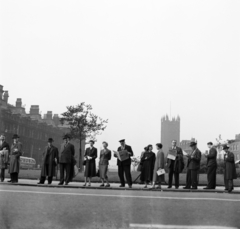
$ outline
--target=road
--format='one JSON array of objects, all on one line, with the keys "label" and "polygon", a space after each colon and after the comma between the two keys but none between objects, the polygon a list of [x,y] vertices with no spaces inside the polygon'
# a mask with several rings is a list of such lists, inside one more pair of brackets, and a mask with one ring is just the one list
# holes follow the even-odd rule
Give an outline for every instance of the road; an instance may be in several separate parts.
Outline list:
[{"label": "road", "polygon": [[115,190],[85,189],[67,188],[57,188],[3,185],[0,184],[0,229],[16,229],[20,228],[25,229],[45,228],[52,229],[103,228],[204,228],[222,228],[226,229],[235,228],[240,228],[240,194],[214,193],[196,193],[170,192]]}]

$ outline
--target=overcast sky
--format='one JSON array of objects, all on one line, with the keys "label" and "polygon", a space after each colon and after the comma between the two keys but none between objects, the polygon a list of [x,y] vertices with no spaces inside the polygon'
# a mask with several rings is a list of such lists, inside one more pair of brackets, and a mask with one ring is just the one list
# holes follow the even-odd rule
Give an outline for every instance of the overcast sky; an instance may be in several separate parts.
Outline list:
[{"label": "overcast sky", "polygon": [[131,145],[137,156],[147,144],[160,142],[160,120],[163,115],[170,112],[170,101],[172,108],[172,116],[181,115],[181,140],[194,137],[198,140],[200,150],[205,151],[207,141],[213,141],[220,133],[224,139],[232,139],[240,130],[240,111],[239,107],[240,91],[240,0],[172,1],[168,0],[162,1],[122,1],[51,1],[0,1],[1,27],[1,38],[0,84],[10,93],[9,102],[14,105],[17,98],[22,98],[28,112],[31,105],[39,105],[43,115],[49,110],[59,114],[65,111],[67,105],[75,105],[84,101],[92,105],[96,114],[110,120],[107,129],[98,139],[96,145],[99,149],[103,140],[109,142],[109,148],[116,150],[119,139],[125,138],[127,143]]}]

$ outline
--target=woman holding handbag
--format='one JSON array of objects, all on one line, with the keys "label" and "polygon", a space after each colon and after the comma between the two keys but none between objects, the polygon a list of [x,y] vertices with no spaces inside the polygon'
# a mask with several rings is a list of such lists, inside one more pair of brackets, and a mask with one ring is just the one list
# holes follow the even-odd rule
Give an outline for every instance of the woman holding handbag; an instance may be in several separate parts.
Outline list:
[{"label": "woman holding handbag", "polygon": [[161,183],[164,182],[165,182],[165,176],[164,174],[160,175],[157,174],[157,171],[160,169],[164,169],[164,164],[165,166],[164,159],[164,154],[162,150],[163,145],[161,143],[157,143],[156,146],[156,147],[158,151],[156,157],[154,168],[153,177],[153,183],[152,188],[155,188],[155,183],[158,182],[158,186],[157,188],[161,189]]}]

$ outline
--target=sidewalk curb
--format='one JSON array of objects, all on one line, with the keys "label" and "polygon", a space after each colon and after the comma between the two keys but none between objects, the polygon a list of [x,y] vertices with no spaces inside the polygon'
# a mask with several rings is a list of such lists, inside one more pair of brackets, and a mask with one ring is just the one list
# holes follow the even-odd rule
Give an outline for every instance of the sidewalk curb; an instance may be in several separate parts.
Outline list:
[{"label": "sidewalk curb", "polygon": [[[17,183],[13,184],[9,183],[0,183],[0,185],[13,186],[20,186],[35,187],[54,188],[79,189],[85,189],[94,190],[98,189],[103,190],[111,190],[134,191],[145,191],[164,192],[175,192],[194,193],[222,193],[229,194],[224,190],[203,190],[199,189],[195,190],[187,189],[170,189],[164,188],[161,190],[157,189],[145,188],[126,188],[128,187],[123,188],[109,187],[110,188],[102,187],[87,187],[71,185],[56,185],[50,184],[52,185],[42,184],[35,184]],[[232,191],[231,194],[240,194],[240,191]]]}]

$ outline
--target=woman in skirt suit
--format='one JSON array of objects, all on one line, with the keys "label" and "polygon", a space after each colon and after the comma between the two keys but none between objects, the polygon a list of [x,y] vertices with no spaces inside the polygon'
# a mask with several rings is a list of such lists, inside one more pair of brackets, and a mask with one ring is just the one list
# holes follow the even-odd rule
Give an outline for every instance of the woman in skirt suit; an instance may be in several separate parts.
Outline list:
[{"label": "woman in skirt suit", "polygon": [[102,182],[102,185],[101,183],[100,187],[104,187],[104,180],[107,183],[105,187],[110,187],[110,185],[108,181],[107,173],[108,169],[109,161],[111,158],[111,151],[106,147],[108,147],[108,143],[107,142],[103,142],[103,148],[100,153],[99,168],[99,172],[100,178]]},{"label": "woman in skirt suit", "polygon": [[158,177],[157,171],[160,169],[164,169],[164,154],[162,150],[162,144],[157,142],[156,147],[158,151],[156,157],[154,168],[153,175],[153,183],[152,188],[155,188],[155,183],[158,182],[158,186],[157,188],[161,189],[161,182],[165,182],[165,178],[164,174],[159,176]]},{"label": "woman in skirt suit", "polygon": [[86,186],[87,180],[87,178],[89,183],[88,186],[91,186],[91,178],[96,176],[96,165],[95,161],[97,157],[97,148],[93,147],[94,143],[94,141],[92,140],[89,142],[90,146],[90,147],[86,149],[84,156],[86,160],[86,164],[84,176],[85,176],[85,182],[84,186]]}]

